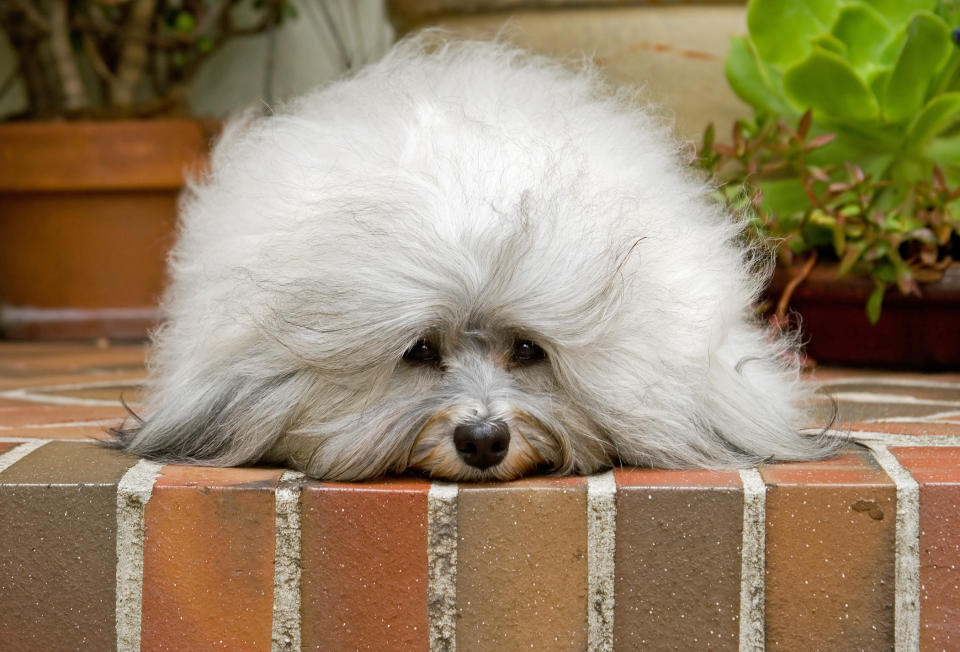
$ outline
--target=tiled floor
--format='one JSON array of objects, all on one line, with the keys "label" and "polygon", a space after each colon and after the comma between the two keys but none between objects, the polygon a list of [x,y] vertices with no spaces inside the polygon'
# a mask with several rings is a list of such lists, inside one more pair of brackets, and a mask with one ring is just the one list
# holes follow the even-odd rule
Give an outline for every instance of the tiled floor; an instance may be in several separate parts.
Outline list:
[{"label": "tiled floor", "polygon": [[496,485],[450,485],[409,478],[356,484],[319,483],[279,469],[215,469],[152,465],[93,445],[124,413],[119,396],[135,407],[143,377],[143,347],[0,343],[0,649],[9,650],[74,649],[260,649],[460,649],[756,649],[761,642],[771,649],[960,649],[960,374],[933,375],[821,369],[814,376],[835,397],[853,435],[868,444],[826,462],[769,466],[747,472],[624,470],[589,478],[533,479]]}]

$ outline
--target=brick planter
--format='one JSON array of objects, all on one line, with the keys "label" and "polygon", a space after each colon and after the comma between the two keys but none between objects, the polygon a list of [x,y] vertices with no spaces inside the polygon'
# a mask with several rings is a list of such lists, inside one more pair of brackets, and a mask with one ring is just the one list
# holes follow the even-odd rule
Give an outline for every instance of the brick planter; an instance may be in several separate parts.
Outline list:
[{"label": "brick planter", "polygon": [[158,318],[156,303],[164,285],[166,253],[172,242],[177,196],[183,184],[185,169],[199,167],[206,153],[211,132],[199,121],[147,121],[80,123],[11,123],[0,125],[0,330],[9,338],[84,339],[95,337],[142,337]]},{"label": "brick planter", "polygon": [[951,650],[960,646],[960,519],[960,374],[857,373],[827,369],[816,372],[863,444],[832,460],[738,471],[669,471],[625,469],[586,478],[531,478],[511,483],[458,485],[406,478],[352,484],[316,482],[282,469],[221,469],[157,465],[100,448],[90,441],[118,417],[112,397],[122,391],[135,402],[141,349],[0,344],[0,523],[0,640],[5,650],[81,649],[570,650],[636,649]]}]

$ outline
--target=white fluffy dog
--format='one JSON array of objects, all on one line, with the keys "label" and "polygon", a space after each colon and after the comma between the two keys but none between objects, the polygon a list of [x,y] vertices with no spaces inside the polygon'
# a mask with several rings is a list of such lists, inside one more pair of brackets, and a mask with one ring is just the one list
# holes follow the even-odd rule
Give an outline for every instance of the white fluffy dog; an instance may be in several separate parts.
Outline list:
[{"label": "white fluffy dog", "polygon": [[302,98],[270,116],[236,121],[226,129],[212,156],[212,170],[184,198],[180,236],[170,261],[172,283],[165,301],[168,322],[155,336],[145,420],[116,433],[115,445],[151,458],[233,466],[261,461],[292,465],[319,479],[356,480],[409,470],[455,480],[506,480],[534,472],[589,473],[618,464],[666,467],[738,467],[766,461],[819,458],[834,450],[823,438],[799,436],[805,393],[786,343],[751,321],[751,308],[765,279],[741,240],[741,225],[708,200],[708,186],[688,171],[665,128],[623,94],[612,93],[589,71],[573,72],[558,64],[494,43],[449,43],[430,48],[423,39],[402,42],[379,63]]}]

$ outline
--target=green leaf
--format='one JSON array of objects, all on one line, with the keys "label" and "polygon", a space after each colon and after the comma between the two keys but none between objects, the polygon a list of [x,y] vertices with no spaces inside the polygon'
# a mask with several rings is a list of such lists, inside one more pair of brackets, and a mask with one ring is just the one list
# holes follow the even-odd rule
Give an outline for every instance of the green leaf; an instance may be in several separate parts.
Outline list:
[{"label": "green leaf", "polygon": [[876,281],[875,287],[868,298],[866,306],[867,317],[871,324],[876,324],[880,318],[883,298],[886,290],[886,283]]},{"label": "green leaf", "polygon": [[757,184],[763,195],[762,205],[764,212],[782,217],[804,212],[808,208],[810,203],[800,180],[795,178],[762,181]]},{"label": "green leaf", "polygon": [[833,244],[834,250],[837,256],[843,256],[845,252],[847,244],[845,230],[840,226],[835,226],[833,229]]},{"label": "green leaf", "polygon": [[869,0],[875,10],[892,26],[897,26],[908,22],[913,13],[919,10],[933,11],[938,4],[938,0]]},{"label": "green leaf", "polygon": [[960,48],[953,53],[951,57],[943,68],[939,77],[934,83],[934,89],[933,94],[937,94],[955,90],[960,91]]},{"label": "green leaf", "polygon": [[868,76],[868,83],[872,93],[877,98],[883,98],[887,84],[892,73],[892,69],[888,68],[882,68],[873,70]]},{"label": "green leaf", "polygon": [[908,26],[906,37],[893,70],[887,82],[882,99],[883,112],[887,120],[894,122],[902,122],[910,119],[922,108],[930,84],[939,74],[951,52],[950,29],[942,19],[930,12],[917,12]]},{"label": "green leaf", "polygon": [[846,252],[840,262],[837,272],[837,276],[843,276],[847,274],[859,260],[863,253],[866,245],[860,241],[855,243],[848,243]]},{"label": "green leaf", "polygon": [[868,66],[875,65],[879,57],[891,35],[890,29],[882,16],[868,5],[853,5],[842,8],[832,29],[832,34],[846,46],[848,61],[856,68],[864,68]]},{"label": "green leaf", "polygon": [[731,39],[730,50],[724,67],[728,81],[736,94],[760,113],[772,113],[789,116],[794,115],[798,112],[782,100],[783,91],[778,89],[779,81],[771,78],[776,72],[763,65],[752,45],[746,37],[736,36]]},{"label": "green leaf", "polygon": [[817,48],[812,51],[806,59],[786,71],[784,78],[784,87],[793,102],[801,106],[813,108],[815,112],[850,121],[874,121],[879,111],[873,94],[851,66],[842,58],[833,53]]},{"label": "green leaf", "polygon": [[814,38],[811,43],[814,47],[818,47],[836,54],[841,57],[847,58],[847,47],[845,43],[831,34],[825,33]]},{"label": "green leaf", "polygon": [[188,34],[194,31],[196,25],[193,15],[186,11],[179,11],[175,19],[174,28],[175,30],[181,33]]},{"label": "green leaf", "polygon": [[834,21],[837,11],[837,3],[833,0],[751,0],[747,9],[747,22],[751,39],[762,59],[775,64],[788,65],[805,57],[811,49],[810,41],[819,35],[829,31],[829,27]]},{"label": "green leaf", "polygon": [[924,149],[925,156],[930,159],[941,164],[960,166],[960,134],[946,138],[936,138],[929,143]]},{"label": "green leaf", "polygon": [[214,48],[214,43],[213,39],[209,36],[204,35],[200,37],[197,41],[196,45],[198,50],[202,53],[206,54],[211,52]]},{"label": "green leaf", "polygon": [[940,133],[960,120],[960,92],[953,92],[941,95],[929,101],[911,123],[908,129],[906,139],[908,147],[916,152],[925,146]]}]

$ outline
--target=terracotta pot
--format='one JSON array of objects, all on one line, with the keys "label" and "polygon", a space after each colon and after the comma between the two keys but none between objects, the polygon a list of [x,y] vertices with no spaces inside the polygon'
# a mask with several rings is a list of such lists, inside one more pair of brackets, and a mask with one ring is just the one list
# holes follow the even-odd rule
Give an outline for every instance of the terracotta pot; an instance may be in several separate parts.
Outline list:
[{"label": "terracotta pot", "polygon": [[[796,290],[790,303],[791,310],[800,315],[808,355],[819,363],[921,369],[925,370],[960,369],[960,263],[953,263],[939,282],[922,286],[922,297],[904,296],[896,288],[890,289],[884,297],[881,316],[877,324],[871,325],[866,317],[865,303],[874,286],[867,278],[836,278],[836,266],[818,265]],[[778,297],[788,278],[787,270],[778,269],[771,286],[770,297]]]},{"label": "terracotta pot", "polygon": [[203,166],[212,132],[208,124],[190,121],[73,122],[0,124],[0,331],[7,338],[73,339],[97,337],[142,338],[159,317],[156,305],[164,284],[166,255],[173,238],[177,199],[186,171]]}]

